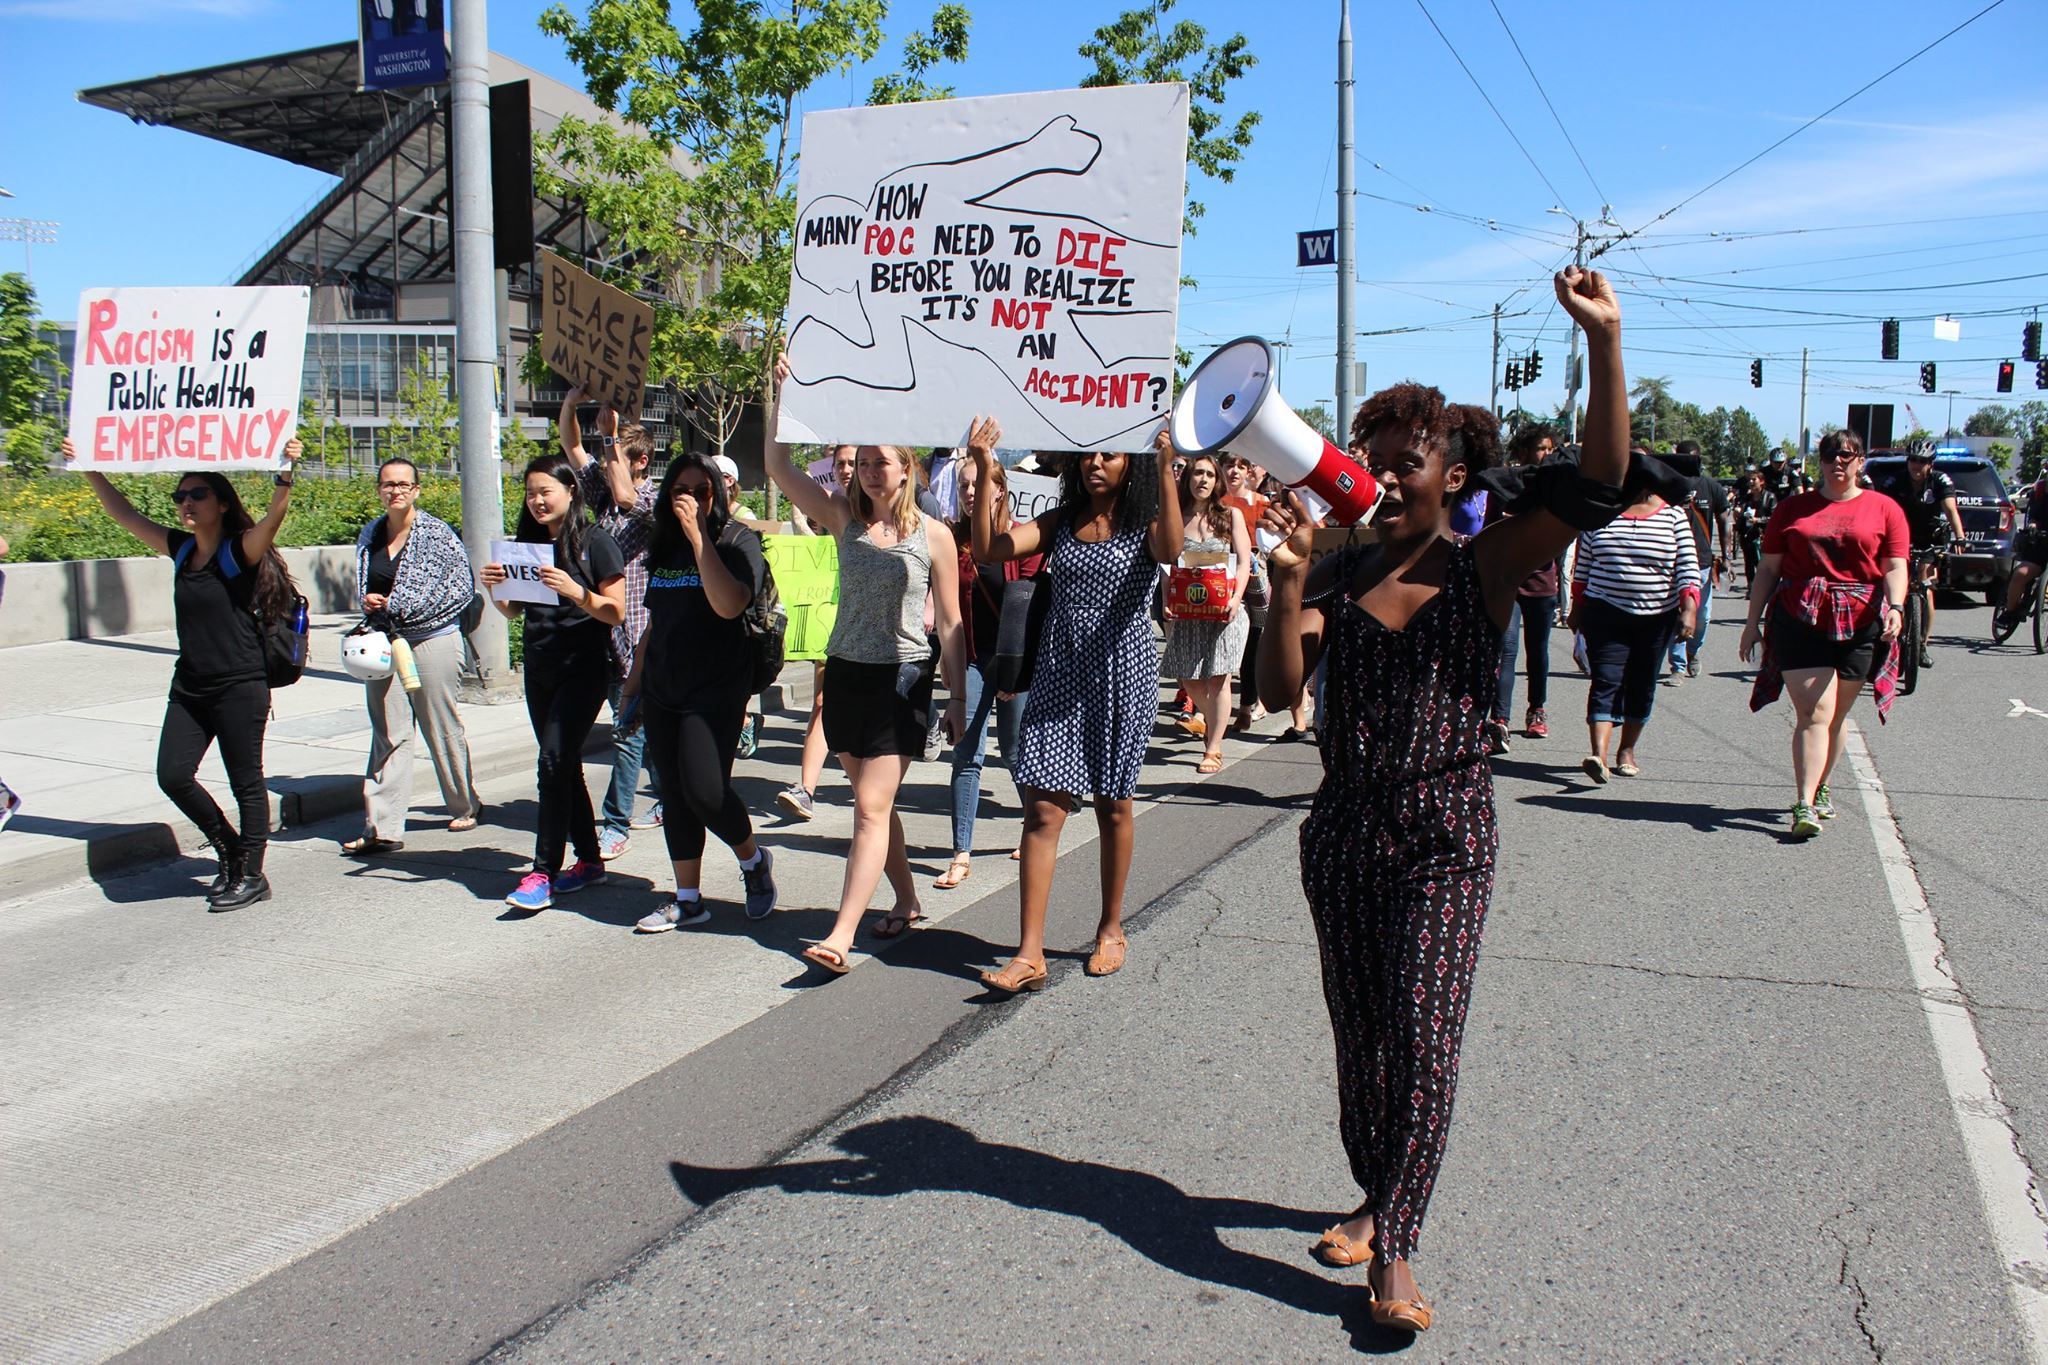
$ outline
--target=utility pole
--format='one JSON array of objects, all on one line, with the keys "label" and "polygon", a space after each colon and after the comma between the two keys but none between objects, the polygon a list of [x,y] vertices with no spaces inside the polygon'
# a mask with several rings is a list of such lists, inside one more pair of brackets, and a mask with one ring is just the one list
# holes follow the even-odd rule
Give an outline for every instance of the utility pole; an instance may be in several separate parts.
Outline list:
[{"label": "utility pole", "polygon": [[1489,404],[1489,412],[1499,417],[1498,398],[1501,306],[1497,303],[1492,310],[1493,327],[1492,334],[1492,355],[1489,386],[1490,391]]},{"label": "utility pole", "polygon": [[1798,431],[1799,451],[1803,461],[1808,453],[1807,412],[1809,347],[1802,347],[1802,357]]},{"label": "utility pole", "polygon": [[[500,452],[492,442],[499,396],[497,294],[494,263],[486,0],[452,0],[451,169],[454,203],[453,250],[457,289],[456,383],[459,412],[459,466],[464,540],[473,564],[490,563],[491,540],[502,537],[504,512]],[[480,700],[509,700],[511,691],[507,622],[496,610],[486,610],[471,641],[475,656],[474,690]]]},{"label": "utility pole", "polygon": [[1959,391],[1951,389],[1944,390],[1948,400],[1948,408],[1944,436],[1954,434],[1955,430],[1953,419],[1953,413],[1954,399]]},{"label": "utility pole", "polygon": [[[1567,400],[1565,418],[1567,444],[1576,444],[1578,439],[1577,420],[1577,398],[1580,373],[1580,329],[1574,324],[1569,324],[1569,352],[1567,364]],[[1581,270],[1584,266],[1584,254],[1587,232],[1583,221],[1574,219],[1575,231],[1574,265]]]},{"label": "utility pole", "polygon": [[1354,409],[1355,320],[1353,314],[1353,286],[1355,259],[1353,164],[1354,160],[1353,47],[1349,0],[1340,0],[1340,28],[1338,44],[1338,125],[1337,178],[1338,216],[1336,259],[1338,277],[1336,383],[1336,425],[1340,434],[1349,432]]}]

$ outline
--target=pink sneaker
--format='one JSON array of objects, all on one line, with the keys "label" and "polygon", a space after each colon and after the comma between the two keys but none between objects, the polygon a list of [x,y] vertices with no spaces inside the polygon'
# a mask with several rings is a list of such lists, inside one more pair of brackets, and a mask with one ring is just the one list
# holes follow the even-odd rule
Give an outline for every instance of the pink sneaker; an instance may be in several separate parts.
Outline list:
[{"label": "pink sneaker", "polygon": [[544,873],[536,871],[526,875],[515,890],[506,897],[506,903],[516,908],[535,911],[549,908],[552,904],[550,877]]}]

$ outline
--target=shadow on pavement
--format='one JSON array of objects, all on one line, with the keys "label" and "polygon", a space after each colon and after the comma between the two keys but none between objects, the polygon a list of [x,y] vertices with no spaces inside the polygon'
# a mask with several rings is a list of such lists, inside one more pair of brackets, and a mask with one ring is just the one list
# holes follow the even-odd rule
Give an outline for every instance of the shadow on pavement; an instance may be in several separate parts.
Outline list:
[{"label": "shadow on pavement", "polygon": [[1301,1258],[1308,1260],[1308,1243],[1333,1217],[1329,1212],[1291,1209],[1252,1200],[1193,1196],[1158,1175],[1098,1163],[1063,1158],[1017,1146],[986,1142],[956,1124],[925,1116],[903,1116],[866,1123],[838,1135],[833,1144],[847,1156],[758,1168],[718,1168],[670,1162],[670,1173],[680,1193],[699,1209],[738,1191],[773,1188],[787,1194],[823,1194],[877,1197],[947,1191],[984,1196],[1016,1207],[1091,1221],[1161,1267],[1191,1279],[1260,1295],[1296,1311],[1336,1318],[1348,1329],[1354,1349],[1375,1354],[1405,1349],[1415,1338],[1371,1323],[1363,1277],[1340,1283],[1304,1268],[1230,1247],[1219,1235],[1223,1228],[1280,1229],[1302,1235]]},{"label": "shadow on pavement", "polygon": [[1569,793],[1529,795],[1517,798],[1519,803],[1582,812],[1597,811],[1609,818],[1627,821],[1685,825],[1702,833],[1726,830],[1785,837],[1784,812],[1776,808],[1732,808],[1697,802],[1677,802],[1637,799],[1614,795],[1616,783],[1634,780],[1615,778],[1605,788],[1582,784]]}]

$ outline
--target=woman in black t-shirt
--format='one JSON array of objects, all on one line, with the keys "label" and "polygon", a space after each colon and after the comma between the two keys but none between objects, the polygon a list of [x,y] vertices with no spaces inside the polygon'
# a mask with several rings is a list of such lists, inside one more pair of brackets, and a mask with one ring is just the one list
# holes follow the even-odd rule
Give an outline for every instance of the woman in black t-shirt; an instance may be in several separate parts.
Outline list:
[{"label": "woman in black t-shirt", "polygon": [[[518,541],[553,545],[555,563],[539,570],[542,582],[559,596],[552,604],[494,603],[509,620],[524,612],[524,685],[529,714],[539,745],[537,772],[538,811],[534,868],[505,899],[513,907],[535,911],[551,906],[553,894],[567,894],[604,879],[591,802],[582,767],[582,749],[607,694],[612,673],[610,632],[624,617],[624,559],[614,539],[587,520],[574,469],[563,455],[553,452],[530,461],[524,476],[525,498],[516,533]],[[484,565],[479,578],[489,588],[507,580],[504,565]],[[565,871],[561,868],[566,844],[572,844],[578,861]]]},{"label": "woman in black t-shirt", "polygon": [[656,498],[645,601],[649,617],[621,695],[638,704],[627,723],[646,723],[646,755],[664,795],[663,832],[678,886],[674,899],[637,922],[639,932],[656,933],[708,921],[699,890],[706,830],[716,835],[738,855],[745,885],[745,911],[749,919],[763,919],[774,910],[776,894],[769,851],[756,845],[747,806],[730,785],[731,770],[749,702],[754,659],[744,619],[765,577],[763,547],[758,534],[731,521],[722,477],[698,454],[674,455]]},{"label": "woman in black t-shirt", "polygon": [[[276,474],[269,507],[260,522],[251,517],[227,477],[212,471],[184,473],[172,494],[181,526],[165,527],[143,516],[103,474],[87,471],[86,480],[113,521],[157,553],[172,556],[174,610],[180,648],[158,751],[158,785],[201,830],[219,857],[219,869],[207,892],[210,910],[231,911],[272,897],[263,871],[269,825],[269,802],[262,765],[262,745],[271,700],[260,626],[291,616],[297,588],[273,544],[287,511],[292,483],[291,467],[302,447],[295,437],[285,445],[286,467]],[[242,826],[238,834],[196,778],[197,765],[216,741],[238,806]],[[75,453],[68,439],[62,449],[68,464]]]}]

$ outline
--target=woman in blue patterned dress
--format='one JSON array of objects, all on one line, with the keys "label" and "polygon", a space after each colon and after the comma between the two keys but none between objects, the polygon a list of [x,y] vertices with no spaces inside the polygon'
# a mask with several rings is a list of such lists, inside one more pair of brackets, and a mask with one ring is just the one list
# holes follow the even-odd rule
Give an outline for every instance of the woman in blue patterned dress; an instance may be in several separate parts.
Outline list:
[{"label": "woman in blue patterned dress", "polygon": [[1132,799],[1158,707],[1158,654],[1148,613],[1160,563],[1172,563],[1182,551],[1183,528],[1164,427],[1150,458],[1118,452],[1091,452],[1065,457],[1060,504],[1031,521],[998,531],[994,455],[1001,427],[990,417],[974,424],[968,445],[980,477],[973,530],[975,560],[994,564],[1045,552],[1051,599],[1042,629],[1013,774],[1026,802],[1020,874],[1020,942],[1016,955],[1000,970],[981,974],[988,986],[1006,992],[1040,989],[1046,981],[1044,929],[1060,834],[1072,802],[1085,794],[1094,798],[1101,843],[1102,911],[1087,973],[1108,976],[1123,965],[1122,899],[1133,847]]},{"label": "woman in blue patterned dress", "polygon": [[1262,525],[1284,539],[1272,553],[1273,597],[1257,663],[1258,684],[1269,709],[1290,705],[1319,661],[1325,667],[1325,719],[1319,730],[1325,776],[1300,834],[1303,885],[1317,933],[1337,1056],[1340,1136],[1364,1201],[1317,1242],[1313,1253],[1327,1264],[1370,1267],[1371,1316],[1378,1324],[1420,1332],[1434,1319],[1409,1267],[1445,1149],[1471,984],[1493,882],[1497,837],[1484,731],[1497,690],[1502,637],[1520,584],[1583,531],[1613,518],[1628,465],[1628,411],[1618,303],[1602,276],[1572,268],[1555,278],[1558,300],[1588,339],[1590,379],[1583,453],[1575,471],[1558,470],[1543,481],[1543,498],[1468,538],[1449,532],[1450,509],[1492,453],[1473,444],[1440,392],[1410,382],[1382,391],[1362,404],[1351,430],[1384,494],[1374,523],[1377,544],[1334,552],[1310,569],[1311,528],[1285,507],[1268,508]]}]

